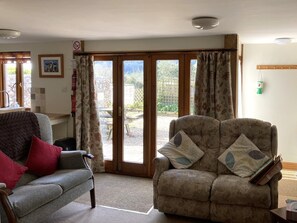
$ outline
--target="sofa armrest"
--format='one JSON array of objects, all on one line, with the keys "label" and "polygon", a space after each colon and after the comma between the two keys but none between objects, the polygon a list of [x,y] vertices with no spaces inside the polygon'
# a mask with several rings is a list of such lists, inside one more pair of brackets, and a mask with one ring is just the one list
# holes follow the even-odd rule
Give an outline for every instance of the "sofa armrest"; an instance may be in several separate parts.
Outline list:
[{"label": "sofa armrest", "polygon": [[283,173],[279,172],[277,173],[271,178],[270,183],[272,182],[276,182],[281,180],[282,178],[282,174]]},{"label": "sofa armrest", "polygon": [[168,158],[166,157],[156,157],[154,160],[154,166],[155,170],[153,178],[153,200],[154,208],[158,208],[158,201],[157,203],[158,195],[158,191],[157,189],[158,183],[160,176],[164,171],[169,170],[170,166],[170,162]]},{"label": "sofa armrest", "polygon": [[11,195],[13,193],[12,190],[11,190],[8,188],[7,188],[5,183],[1,183],[0,181],[0,190],[1,190],[7,194],[7,195]]},{"label": "sofa armrest", "polygon": [[153,178],[154,185],[158,185],[157,184],[160,176],[164,171],[169,170],[170,164],[170,162],[168,158],[166,157],[156,157],[154,160],[155,170]]},{"label": "sofa armrest", "polygon": [[276,174],[271,178],[270,182],[269,180],[269,185],[271,189],[271,205],[270,209],[274,209],[278,207],[278,181],[282,179],[282,173],[280,172]]},{"label": "sofa armrest", "polygon": [[[11,193],[12,195],[12,191],[6,187],[5,183],[0,183],[0,202],[4,211],[5,211],[8,222],[12,223],[16,223],[17,221],[16,215],[15,214],[13,210],[10,202],[8,198]],[[0,217],[0,223],[1,221],[1,215]]]},{"label": "sofa armrest", "polygon": [[5,188],[6,188],[6,184],[4,183],[0,183],[0,189]]},{"label": "sofa armrest", "polygon": [[85,162],[85,158],[89,158],[92,159],[93,155],[89,154],[87,154],[87,152],[83,150],[77,150],[73,151],[62,151],[60,156],[58,168],[61,169],[80,169],[85,168],[90,169],[86,161]]}]

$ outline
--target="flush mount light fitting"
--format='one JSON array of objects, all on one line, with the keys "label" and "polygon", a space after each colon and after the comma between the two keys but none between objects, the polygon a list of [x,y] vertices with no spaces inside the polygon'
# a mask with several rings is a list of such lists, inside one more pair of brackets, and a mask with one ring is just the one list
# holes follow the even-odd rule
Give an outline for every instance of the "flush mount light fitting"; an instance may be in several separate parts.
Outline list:
[{"label": "flush mount light fitting", "polygon": [[192,24],[195,28],[203,30],[206,30],[214,28],[219,25],[219,21],[218,18],[214,17],[197,17],[192,19]]},{"label": "flush mount light fitting", "polygon": [[282,38],[277,38],[273,41],[277,44],[282,44],[282,45],[291,43],[292,42],[292,38],[284,37]]},{"label": "flush mount light fitting", "polygon": [[20,31],[9,29],[0,29],[0,38],[5,39],[11,39],[19,37],[21,33],[20,32]]}]

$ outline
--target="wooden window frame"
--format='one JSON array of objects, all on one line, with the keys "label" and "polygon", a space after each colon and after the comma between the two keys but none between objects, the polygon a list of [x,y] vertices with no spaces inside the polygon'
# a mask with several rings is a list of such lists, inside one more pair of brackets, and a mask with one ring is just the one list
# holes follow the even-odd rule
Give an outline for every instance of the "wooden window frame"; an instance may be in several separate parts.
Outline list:
[{"label": "wooden window frame", "polygon": [[[16,62],[16,99],[18,103],[20,106],[24,106],[24,90],[23,67],[23,63],[28,62],[26,61],[31,61],[30,52],[14,52],[16,53],[10,52],[12,53],[0,53],[0,91],[6,90],[5,87],[5,65],[7,61],[11,61]],[[7,100],[3,93],[0,93],[0,107],[5,107],[6,101]]]}]

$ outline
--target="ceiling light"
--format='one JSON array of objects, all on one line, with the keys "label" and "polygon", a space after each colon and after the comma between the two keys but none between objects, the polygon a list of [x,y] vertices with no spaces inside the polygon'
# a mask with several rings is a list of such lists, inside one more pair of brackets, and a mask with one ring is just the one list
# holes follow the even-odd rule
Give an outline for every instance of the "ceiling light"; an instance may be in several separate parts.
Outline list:
[{"label": "ceiling light", "polygon": [[285,37],[283,38],[277,38],[273,41],[277,44],[282,44],[282,45],[291,43],[292,42],[292,38]]},{"label": "ceiling light", "polygon": [[19,37],[21,33],[20,32],[20,31],[9,29],[0,29],[0,38],[5,39],[10,39]]},{"label": "ceiling light", "polygon": [[214,28],[219,25],[219,21],[218,18],[214,17],[197,17],[192,19],[192,24],[195,28],[203,30],[206,30]]}]

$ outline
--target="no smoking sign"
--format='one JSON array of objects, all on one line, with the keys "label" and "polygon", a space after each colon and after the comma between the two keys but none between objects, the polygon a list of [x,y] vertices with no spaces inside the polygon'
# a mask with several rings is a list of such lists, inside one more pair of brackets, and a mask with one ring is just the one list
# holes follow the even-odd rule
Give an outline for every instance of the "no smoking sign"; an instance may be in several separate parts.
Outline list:
[{"label": "no smoking sign", "polygon": [[75,40],[77,41],[73,41],[73,51],[76,52],[82,52],[83,50],[83,42],[81,41]]}]

